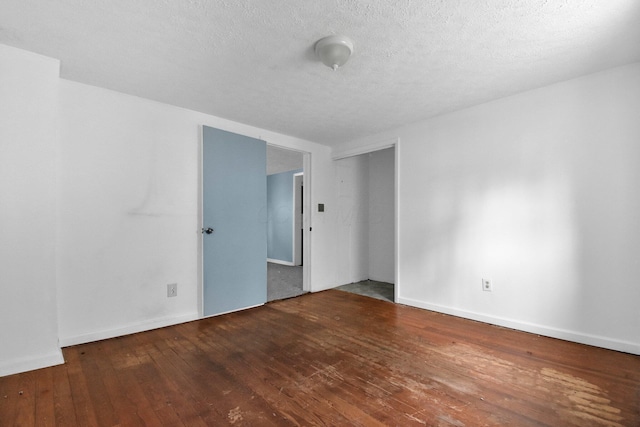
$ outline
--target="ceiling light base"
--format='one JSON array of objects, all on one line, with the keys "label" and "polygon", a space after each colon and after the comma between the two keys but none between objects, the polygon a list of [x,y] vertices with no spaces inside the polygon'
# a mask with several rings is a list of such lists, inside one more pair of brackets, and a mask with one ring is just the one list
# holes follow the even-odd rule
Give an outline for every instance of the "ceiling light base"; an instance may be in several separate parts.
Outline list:
[{"label": "ceiling light base", "polygon": [[315,53],[322,62],[324,64],[335,71],[336,70],[347,62],[353,51],[353,42],[347,37],[338,35],[334,35],[319,40],[315,45]]}]

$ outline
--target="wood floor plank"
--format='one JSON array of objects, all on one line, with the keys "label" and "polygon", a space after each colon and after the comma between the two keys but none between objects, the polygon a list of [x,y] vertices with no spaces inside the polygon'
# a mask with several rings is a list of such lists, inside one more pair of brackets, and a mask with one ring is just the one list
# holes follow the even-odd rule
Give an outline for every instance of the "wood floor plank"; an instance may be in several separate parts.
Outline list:
[{"label": "wood floor plank", "polygon": [[[439,405],[453,407],[459,406],[460,402],[453,390],[446,393],[442,391],[443,386],[433,381],[425,383],[415,381],[411,376],[421,372],[425,368],[418,366],[411,367],[406,363],[411,357],[405,350],[405,346],[392,346],[387,335],[383,341],[369,339],[371,333],[363,334],[352,334],[343,328],[329,328],[330,336],[317,336],[316,339],[329,344],[336,349],[351,348],[356,344],[357,348],[366,349],[356,354],[338,354],[338,360],[349,360],[354,357],[357,363],[351,365],[360,367],[359,373],[366,375],[369,371],[379,373],[381,369],[386,369],[386,375],[375,375],[367,383],[375,383],[377,390],[383,390],[386,395],[394,397],[388,400],[402,415],[408,417],[407,421],[423,421],[416,418],[416,414],[420,413],[425,399],[431,399]],[[352,375],[347,369],[348,365],[344,364],[340,368],[342,387],[332,391],[335,395],[346,391],[345,387],[357,377],[357,373]],[[367,389],[366,384],[354,383],[352,388],[362,395],[362,391]],[[409,393],[407,398],[398,399],[398,395],[408,389],[417,390],[421,393]],[[410,399],[415,394],[420,399]],[[438,371],[439,376],[443,376],[443,371]],[[371,411],[380,411],[375,406]],[[392,359],[393,363],[388,363],[388,359]],[[332,319],[339,321],[339,316]],[[404,371],[409,367],[409,372]]]},{"label": "wood floor plank", "polygon": [[[293,426],[307,423],[316,424],[322,424],[322,418],[316,418],[314,411],[322,411],[322,405],[314,394],[305,393],[305,389],[296,381],[296,376],[289,377],[281,372],[287,370],[277,364],[268,352],[266,353],[258,350],[255,345],[250,347],[246,344],[242,344],[243,337],[237,336],[237,330],[231,333],[213,334],[199,343],[205,350],[209,349],[215,352],[226,353],[232,355],[225,365],[233,377],[247,385],[255,392],[267,401],[276,417],[282,420],[288,420]],[[250,351],[238,352],[233,350],[239,346],[252,350]],[[295,392],[295,398],[291,396]]]},{"label": "wood floor plank", "polygon": [[89,385],[88,390],[89,398],[99,426],[111,426],[119,424],[119,419],[111,400],[111,395],[105,384],[111,379],[97,366],[96,360],[103,358],[101,346],[101,341],[84,347],[79,353],[78,360],[81,366],[82,374]]},{"label": "wood floor plank", "polygon": [[55,425],[55,411],[54,396],[53,369],[42,369],[37,371],[36,372],[36,377],[35,420],[35,424],[39,426],[46,427]]},{"label": "wood floor plank", "polygon": [[[128,402],[128,407],[134,412],[126,414],[134,420],[134,425],[162,425],[162,420],[155,412],[137,377],[137,371],[144,368],[142,363],[128,363],[124,366],[115,370],[116,377],[121,386],[119,391],[124,399]],[[128,352],[125,357],[130,362],[137,358],[134,357]]]},{"label": "wood floor plank", "polygon": [[96,366],[100,371],[105,389],[110,398],[111,403],[117,416],[118,425],[127,426],[143,426],[144,422],[138,414],[138,409],[135,399],[131,399],[129,394],[126,389],[127,383],[120,380],[122,373],[115,369],[113,363],[113,359],[121,357],[119,355],[131,348],[124,346],[123,340],[119,339],[94,343],[95,352],[89,356],[94,357]]},{"label": "wood floor plank", "polygon": [[66,425],[70,426],[78,424],[75,414],[75,410],[73,402],[71,388],[68,376],[68,361],[67,364],[49,368],[52,372],[54,409],[55,411],[55,425],[61,426]]},{"label": "wood floor plank", "polygon": [[[222,418],[216,417],[209,406],[198,391],[197,386],[203,379],[194,374],[194,370],[181,359],[170,346],[165,343],[166,339],[164,333],[169,330],[156,331],[158,336],[154,346],[149,348],[149,354],[158,370],[158,374],[171,384],[166,387],[166,403],[172,407],[185,425],[190,426],[200,426],[211,425],[214,421],[219,423]],[[143,333],[137,336],[142,337]]]},{"label": "wood floor plank", "polygon": [[28,372],[22,377],[18,383],[18,398],[16,408],[16,417],[13,425],[18,426],[24,426],[35,425],[36,388],[35,376],[37,375],[36,371]]},{"label": "wood floor plank", "polygon": [[75,415],[75,417],[79,425],[90,426],[98,426],[98,422],[91,400],[89,392],[89,386],[93,387],[83,373],[79,355],[83,350],[80,346],[68,348],[64,353],[65,359],[67,365],[67,371]]},{"label": "wood floor plank", "polygon": [[249,310],[141,333],[63,349],[66,365],[0,378],[0,425],[146,425],[191,426],[225,425],[296,426],[306,425],[405,426],[593,426],[622,427],[640,425],[640,356],[617,352],[539,336],[333,290],[272,303]]},{"label": "wood floor plank", "polygon": [[[209,405],[219,416],[228,420],[243,420],[246,416],[254,419],[262,425],[276,425],[272,423],[273,413],[272,408],[244,382],[238,381],[228,366],[236,361],[228,357],[224,358],[225,364],[218,363],[218,357],[210,357],[210,354],[218,354],[208,345],[202,341],[202,337],[194,341],[181,337],[181,339],[168,340],[167,342],[187,365],[197,370],[201,379],[205,377],[208,384],[215,384],[215,388],[210,386],[200,391],[206,396],[210,398]],[[200,389],[202,384],[193,384]],[[184,349],[191,349],[187,352],[181,351]],[[244,402],[251,402],[248,407]]]},{"label": "wood floor plank", "polygon": [[18,382],[20,379],[21,375],[12,375],[10,376],[0,377],[0,425],[13,425],[17,412],[16,408],[19,396],[18,393]]}]

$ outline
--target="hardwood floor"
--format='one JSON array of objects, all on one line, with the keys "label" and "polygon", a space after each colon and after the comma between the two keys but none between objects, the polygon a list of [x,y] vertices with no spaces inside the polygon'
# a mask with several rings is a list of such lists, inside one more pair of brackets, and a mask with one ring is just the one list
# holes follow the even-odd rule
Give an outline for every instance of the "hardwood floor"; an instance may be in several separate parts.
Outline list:
[{"label": "hardwood floor", "polygon": [[109,426],[163,425],[178,426],[246,425],[250,426],[307,425],[550,426],[640,426],[640,357],[537,336],[333,290],[276,302],[250,310],[128,336],[63,349],[67,364],[0,378],[0,426],[28,425]]}]

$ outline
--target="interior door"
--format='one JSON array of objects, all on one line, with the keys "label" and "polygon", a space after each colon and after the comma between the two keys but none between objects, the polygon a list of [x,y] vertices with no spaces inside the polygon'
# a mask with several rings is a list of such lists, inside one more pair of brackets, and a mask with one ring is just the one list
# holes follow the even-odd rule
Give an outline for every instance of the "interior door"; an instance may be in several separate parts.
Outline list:
[{"label": "interior door", "polygon": [[267,250],[266,143],[260,140],[209,127],[203,126],[203,314],[207,316],[225,313],[266,303],[267,293]]}]

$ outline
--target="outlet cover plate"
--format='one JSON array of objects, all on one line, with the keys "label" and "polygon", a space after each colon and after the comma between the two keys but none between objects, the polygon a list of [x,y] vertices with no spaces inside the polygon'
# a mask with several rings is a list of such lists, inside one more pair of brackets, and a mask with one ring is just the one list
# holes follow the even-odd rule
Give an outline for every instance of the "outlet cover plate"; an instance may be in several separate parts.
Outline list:
[{"label": "outlet cover plate", "polygon": [[167,297],[176,297],[177,295],[177,284],[175,283],[171,284],[167,284]]},{"label": "outlet cover plate", "polygon": [[492,283],[491,279],[483,278],[482,281],[482,290],[484,291],[491,292],[492,290]]}]

